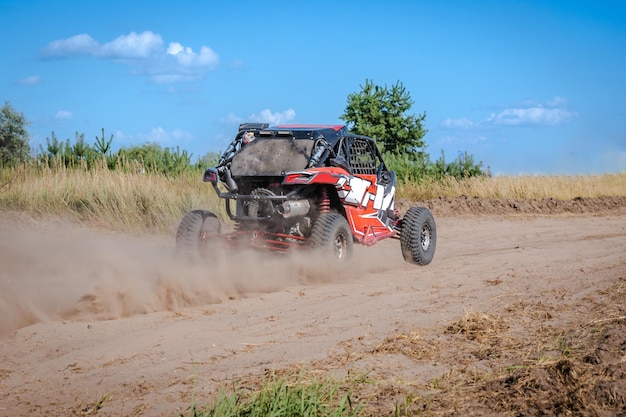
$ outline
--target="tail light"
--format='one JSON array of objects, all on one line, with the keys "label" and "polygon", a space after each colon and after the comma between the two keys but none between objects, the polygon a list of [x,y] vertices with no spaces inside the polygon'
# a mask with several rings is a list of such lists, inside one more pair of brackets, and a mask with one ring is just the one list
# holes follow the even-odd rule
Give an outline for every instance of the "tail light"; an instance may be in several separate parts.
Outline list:
[{"label": "tail light", "polygon": [[311,182],[316,175],[316,173],[302,172],[294,172],[286,175],[283,181],[283,184],[307,184]]},{"label": "tail light", "polygon": [[203,179],[204,182],[209,182],[216,185],[219,179],[218,172],[216,168],[209,168],[204,172]]}]

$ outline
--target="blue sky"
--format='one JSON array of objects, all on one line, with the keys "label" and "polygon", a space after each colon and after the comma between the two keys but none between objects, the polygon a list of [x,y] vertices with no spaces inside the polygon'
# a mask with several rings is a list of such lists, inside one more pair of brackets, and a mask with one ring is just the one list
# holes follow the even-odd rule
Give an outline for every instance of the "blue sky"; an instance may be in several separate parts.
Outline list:
[{"label": "blue sky", "polygon": [[116,148],[155,141],[164,147],[181,147],[197,157],[225,149],[242,121],[336,124],[346,107],[348,94],[359,92],[366,79],[388,88],[400,81],[414,100],[410,114],[426,113],[426,149],[434,161],[444,150],[448,160],[466,150],[495,174],[594,174],[626,171],[626,1],[433,1],[185,1],[70,1],[0,0],[0,101],[6,101],[28,118],[32,147],[44,144],[53,130],[58,138],[73,140],[77,131],[92,143],[103,127]]}]

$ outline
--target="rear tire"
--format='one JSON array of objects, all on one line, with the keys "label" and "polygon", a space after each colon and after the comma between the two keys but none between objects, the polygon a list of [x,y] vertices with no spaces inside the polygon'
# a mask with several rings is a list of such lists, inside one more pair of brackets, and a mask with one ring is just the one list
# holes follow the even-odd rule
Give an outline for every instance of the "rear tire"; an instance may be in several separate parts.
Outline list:
[{"label": "rear tire", "polygon": [[402,253],[405,261],[409,263],[420,265],[428,265],[432,260],[435,254],[437,237],[435,221],[432,214],[428,208],[422,207],[411,207],[407,212],[403,219],[400,237]]},{"label": "rear tire", "polygon": [[209,249],[211,241],[215,241],[216,237],[221,233],[221,225],[216,215],[210,211],[202,210],[194,210],[185,214],[179,225],[176,236],[176,248],[178,253],[185,256],[196,257],[201,255]]},{"label": "rear tire", "polygon": [[335,213],[323,213],[318,218],[313,225],[309,241],[310,246],[320,250],[323,255],[330,257],[338,262],[346,261],[352,257],[353,249],[353,238],[350,227],[347,221],[341,214]]}]

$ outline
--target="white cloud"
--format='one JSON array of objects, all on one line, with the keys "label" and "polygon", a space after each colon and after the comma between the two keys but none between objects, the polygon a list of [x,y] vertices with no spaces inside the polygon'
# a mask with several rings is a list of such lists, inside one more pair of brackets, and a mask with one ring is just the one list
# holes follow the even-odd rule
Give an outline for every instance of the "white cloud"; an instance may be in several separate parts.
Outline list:
[{"label": "white cloud", "polygon": [[150,31],[145,31],[141,33],[132,32],[128,35],[123,35],[117,38],[113,41],[105,44],[96,49],[95,55],[105,57],[116,59],[136,59],[147,58],[163,49],[164,44],[161,36]]},{"label": "white cloud", "polygon": [[190,47],[184,47],[180,44],[175,42],[169,45],[167,52],[168,55],[174,56],[181,65],[185,67],[204,66],[211,66],[216,64],[219,59],[216,53],[206,46],[201,47],[200,54],[196,54]]},{"label": "white cloud", "polygon": [[547,101],[546,105],[550,107],[563,107],[567,106],[568,101],[564,98],[556,96],[552,99]]},{"label": "white cloud", "polygon": [[174,55],[176,55],[184,51],[185,49],[180,43],[176,42],[171,42],[173,43],[170,43],[168,48],[167,50],[167,54]]},{"label": "white cloud", "polygon": [[187,131],[176,129],[169,131],[160,126],[159,127],[153,128],[147,133],[128,134],[119,130],[113,132],[116,143],[121,143],[125,146],[131,146],[148,143],[157,143],[162,146],[167,147],[175,147],[182,144],[190,142],[194,139],[193,134]]},{"label": "white cloud", "polygon": [[142,143],[149,142],[155,142],[165,146],[174,146],[178,145],[182,142],[186,143],[191,141],[193,138],[193,134],[184,130],[176,129],[169,131],[166,130],[162,127],[156,127],[146,134],[139,134],[134,136],[133,139],[137,139],[137,141]]},{"label": "white cloud", "polygon": [[54,118],[58,120],[68,120],[73,118],[73,113],[69,111],[64,110],[60,110],[55,114]]},{"label": "white cloud", "polygon": [[219,56],[210,48],[202,46],[199,53],[195,53],[192,48],[184,46],[177,42],[169,43],[168,49],[164,53],[144,62],[144,65],[135,65],[135,72],[147,75],[152,82],[159,84],[170,84],[187,81],[193,81],[201,78],[211,71],[217,68],[219,61]]},{"label": "white cloud", "polygon": [[101,44],[87,34],[82,34],[51,42],[42,50],[42,56],[47,59],[54,59],[67,58],[85,55],[103,59],[109,59],[129,66],[132,74],[146,76],[153,82],[159,84],[168,84],[186,81],[192,81],[200,79],[219,65],[219,55],[207,46],[201,46],[198,54],[191,48],[176,42],[171,42],[166,50],[162,36],[151,31],[145,31],[141,33],[132,32],[127,35],[123,35],[110,42]]},{"label": "white cloud", "polygon": [[38,76],[31,76],[26,78],[16,81],[17,84],[22,85],[35,85],[40,83],[42,79]]},{"label": "white cloud", "polygon": [[272,113],[270,109],[266,109],[262,110],[259,114],[253,114],[248,118],[250,122],[263,122],[270,123],[270,125],[277,125],[286,123],[290,122],[294,120],[296,116],[296,111],[290,108],[284,112]]},{"label": "white cloud", "polygon": [[79,34],[66,39],[56,40],[48,44],[42,51],[42,55],[47,58],[65,58],[88,54],[94,55],[98,52],[99,45],[89,34]]},{"label": "white cloud", "polygon": [[565,124],[578,117],[578,113],[569,109],[567,105],[567,100],[558,96],[544,103],[526,103],[517,107],[506,108],[497,113],[492,113],[486,118],[476,122],[466,117],[456,118],[457,119],[447,118],[441,124],[442,128],[453,129],[462,129],[464,130],[492,126],[553,126]]},{"label": "white cloud", "polygon": [[570,111],[564,108],[548,108],[538,105],[538,106],[526,108],[516,108],[506,109],[498,113],[492,114],[484,121],[489,124],[502,125],[560,125],[568,122],[579,115],[575,112]]},{"label": "white cloud", "polygon": [[50,59],[59,58],[66,58],[74,56],[89,55],[97,57],[117,59],[146,58],[152,54],[163,48],[163,41],[161,36],[150,31],[145,31],[141,33],[132,32],[128,35],[123,35],[110,42],[106,43],[102,45],[87,34],[79,34],[66,39],[56,40],[48,44],[42,51],[43,56]]},{"label": "white cloud", "polygon": [[235,114],[231,112],[224,118],[220,119],[220,122],[226,124],[240,124],[246,122],[245,118],[240,117]]},{"label": "white cloud", "polygon": [[248,122],[264,123],[268,123],[272,126],[292,122],[296,116],[296,111],[291,108],[283,112],[274,113],[269,109],[265,109],[257,114],[252,114],[247,117],[241,117],[233,113],[229,113],[225,118],[220,119],[220,123],[231,125],[237,125]]}]

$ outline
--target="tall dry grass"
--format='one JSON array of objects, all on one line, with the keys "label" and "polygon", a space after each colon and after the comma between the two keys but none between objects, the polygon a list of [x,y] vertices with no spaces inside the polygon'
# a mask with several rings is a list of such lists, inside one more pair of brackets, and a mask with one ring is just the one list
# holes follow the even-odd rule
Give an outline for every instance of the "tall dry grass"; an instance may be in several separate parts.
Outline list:
[{"label": "tall dry grass", "polygon": [[[202,172],[188,173],[173,178],[158,174],[143,174],[139,169],[126,172],[119,170],[110,170],[103,164],[93,169],[38,166],[27,166],[0,169],[0,210],[12,210],[22,212],[36,218],[52,215],[103,229],[127,232],[158,233],[172,233],[186,211],[199,208],[212,210],[225,219],[224,207],[209,184],[201,181]],[[415,201],[422,201],[442,196],[453,197],[459,196],[478,197],[493,199],[533,199],[552,198],[565,200],[577,197],[626,196],[626,172],[596,176],[557,176],[477,177],[460,180],[449,178],[441,181],[426,180],[419,184],[404,183],[398,185],[398,196]]]},{"label": "tall dry grass", "polygon": [[593,176],[515,176],[473,177],[459,180],[451,177],[440,180],[428,179],[418,184],[410,183],[403,183],[398,186],[398,196],[417,201],[423,201],[443,196],[448,197],[466,196],[493,199],[536,199],[553,198],[559,200],[570,200],[578,197],[587,198],[593,198],[607,196],[626,196],[626,172],[615,174],[609,174]]},{"label": "tall dry grass", "polygon": [[202,181],[202,172],[189,173],[173,178],[160,174],[145,174],[138,170],[134,172],[124,172],[120,170],[110,170],[103,163],[94,169],[78,168],[68,169],[63,166],[51,168],[45,166],[12,168],[0,170],[0,210],[11,210],[23,212],[33,217],[56,216],[103,229],[127,232],[170,233],[176,226],[186,211],[199,208],[210,209],[220,213],[224,210],[210,185]]}]

